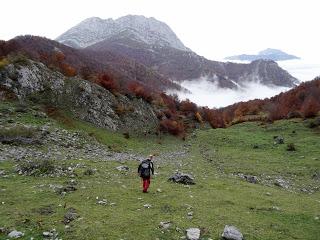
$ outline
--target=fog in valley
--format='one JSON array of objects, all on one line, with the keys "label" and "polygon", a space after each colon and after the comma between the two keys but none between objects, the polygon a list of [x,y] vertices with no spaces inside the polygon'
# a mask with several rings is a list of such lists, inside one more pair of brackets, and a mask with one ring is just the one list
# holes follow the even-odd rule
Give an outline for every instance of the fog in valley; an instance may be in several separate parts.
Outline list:
[{"label": "fog in valley", "polygon": [[258,98],[261,99],[271,97],[281,92],[289,90],[285,87],[270,86],[266,86],[259,83],[245,83],[241,88],[237,89],[229,89],[219,88],[215,83],[209,82],[204,76],[203,78],[191,81],[185,81],[179,84],[183,87],[189,91],[171,92],[168,93],[174,93],[178,95],[179,99],[188,99],[193,102],[200,106],[207,106],[211,108],[218,108],[230,105],[237,102],[241,101],[245,101]]}]

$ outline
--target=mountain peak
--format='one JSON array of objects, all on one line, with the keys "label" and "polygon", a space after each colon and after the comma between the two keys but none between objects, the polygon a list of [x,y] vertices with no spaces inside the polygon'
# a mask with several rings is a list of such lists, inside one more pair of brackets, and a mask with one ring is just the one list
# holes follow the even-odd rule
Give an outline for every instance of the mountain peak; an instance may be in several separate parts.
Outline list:
[{"label": "mountain peak", "polygon": [[92,45],[96,43],[107,39],[118,33],[128,30],[132,30],[138,34],[147,44],[159,46],[167,46],[185,51],[189,51],[178,38],[176,35],[167,24],[152,17],[148,18],[141,15],[127,15],[114,20],[110,18],[105,20],[98,17],[93,17],[86,19],[66,32],[59,36],[56,40],[66,45],[77,48],[84,48]]}]

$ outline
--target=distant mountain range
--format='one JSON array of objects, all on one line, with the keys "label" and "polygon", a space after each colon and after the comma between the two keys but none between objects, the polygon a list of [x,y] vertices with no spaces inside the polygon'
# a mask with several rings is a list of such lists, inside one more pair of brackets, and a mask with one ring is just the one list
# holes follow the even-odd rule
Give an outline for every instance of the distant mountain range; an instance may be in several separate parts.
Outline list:
[{"label": "distant mountain range", "polygon": [[63,44],[86,51],[96,52],[99,57],[103,57],[103,52],[109,52],[133,60],[159,74],[163,77],[172,81],[178,82],[188,80],[195,80],[205,77],[208,81],[215,82],[218,86],[226,88],[236,88],[240,86],[245,82],[259,82],[266,85],[272,85],[292,87],[299,82],[287,72],[279,67],[275,62],[268,60],[258,60],[249,64],[226,63],[209,60],[203,57],[198,55],[185,46],[168,25],[153,18],[147,18],[143,16],[129,15],[115,20],[111,19],[104,20],[96,17],[87,19],[77,25],[59,36],[56,40]]},{"label": "distant mountain range", "polygon": [[224,58],[227,60],[232,60],[249,61],[253,61],[261,59],[268,60],[276,61],[291,60],[296,59],[300,59],[299,57],[292,55],[286,53],[280,50],[268,48],[264,50],[255,55],[251,55],[245,54],[237,55]]}]

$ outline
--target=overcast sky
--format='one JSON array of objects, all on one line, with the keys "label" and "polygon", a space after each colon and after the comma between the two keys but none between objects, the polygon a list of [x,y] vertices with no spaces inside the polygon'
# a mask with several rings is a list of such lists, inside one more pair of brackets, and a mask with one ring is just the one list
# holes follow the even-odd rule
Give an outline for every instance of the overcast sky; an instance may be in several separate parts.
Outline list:
[{"label": "overcast sky", "polygon": [[52,1],[46,0],[5,0],[1,2],[0,27],[0,39],[7,40],[19,35],[28,34],[43,36],[53,39],[86,18],[96,16],[104,19],[109,18],[117,18],[129,14],[136,14],[155,18],[167,23],[179,37],[185,45],[197,53],[210,59],[217,60],[226,56],[244,53],[255,53],[268,47],[280,49],[303,58],[317,60],[320,53],[319,8],[319,0],[56,0]]}]

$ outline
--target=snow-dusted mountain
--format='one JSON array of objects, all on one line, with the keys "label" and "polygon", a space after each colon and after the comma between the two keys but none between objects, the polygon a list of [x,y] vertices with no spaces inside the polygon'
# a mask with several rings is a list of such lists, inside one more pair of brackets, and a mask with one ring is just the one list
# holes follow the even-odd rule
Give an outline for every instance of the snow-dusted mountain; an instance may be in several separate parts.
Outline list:
[{"label": "snow-dusted mountain", "polygon": [[56,40],[63,44],[76,48],[83,48],[94,44],[103,40],[105,40],[115,35],[123,34],[121,32],[131,33],[135,36],[139,36],[139,41],[149,45],[164,46],[186,51],[189,51],[178,38],[168,25],[151,17],[150,19],[143,16],[133,15],[128,15],[115,20],[111,19],[103,19],[96,17],[89,18],[83,21],[58,37]]}]

